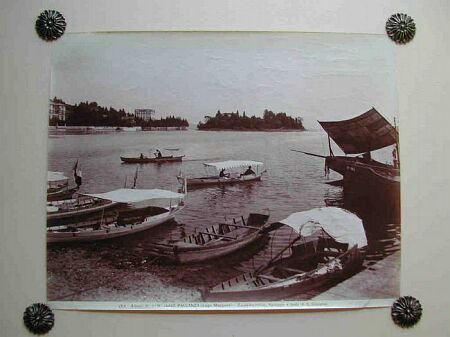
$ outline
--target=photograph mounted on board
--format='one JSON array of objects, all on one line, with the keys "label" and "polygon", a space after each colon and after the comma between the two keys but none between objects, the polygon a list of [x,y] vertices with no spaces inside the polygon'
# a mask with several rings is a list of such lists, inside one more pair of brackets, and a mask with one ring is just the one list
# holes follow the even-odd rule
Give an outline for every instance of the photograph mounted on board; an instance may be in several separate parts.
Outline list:
[{"label": "photograph mounted on board", "polygon": [[210,309],[338,308],[387,305],[400,295],[400,161],[393,44],[383,35],[231,32],[67,34],[52,49],[51,95],[49,105],[47,204],[47,299],[56,308],[103,309]]}]

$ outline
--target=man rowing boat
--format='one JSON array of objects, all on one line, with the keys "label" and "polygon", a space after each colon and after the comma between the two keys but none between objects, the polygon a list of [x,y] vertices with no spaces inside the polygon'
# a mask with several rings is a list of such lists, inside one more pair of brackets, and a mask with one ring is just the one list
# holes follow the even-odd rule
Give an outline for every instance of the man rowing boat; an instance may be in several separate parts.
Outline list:
[{"label": "man rowing boat", "polygon": [[255,175],[255,172],[253,171],[251,166],[249,166],[246,171],[242,174],[240,175],[242,176],[251,175]]}]

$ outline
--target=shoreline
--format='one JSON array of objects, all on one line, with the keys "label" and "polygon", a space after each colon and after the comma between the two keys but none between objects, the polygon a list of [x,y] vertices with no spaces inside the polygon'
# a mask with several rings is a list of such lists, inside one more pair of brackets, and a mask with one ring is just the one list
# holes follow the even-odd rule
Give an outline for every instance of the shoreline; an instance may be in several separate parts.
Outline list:
[{"label": "shoreline", "polygon": [[232,132],[299,132],[310,131],[307,129],[226,129],[218,128],[216,129],[196,129],[196,131],[214,131],[223,132],[221,131],[227,132],[231,131]]},{"label": "shoreline", "polygon": [[95,133],[116,133],[125,132],[150,132],[154,131],[158,132],[165,131],[184,131],[213,132],[282,132],[299,132],[312,131],[306,128],[304,129],[223,129],[219,128],[215,129],[199,129],[195,128],[191,129],[187,128],[169,127],[163,127],[144,130],[139,127],[121,127],[120,129],[115,127],[89,126],[75,126],[61,127],[49,126],[48,128],[49,134],[56,132],[72,132]]}]

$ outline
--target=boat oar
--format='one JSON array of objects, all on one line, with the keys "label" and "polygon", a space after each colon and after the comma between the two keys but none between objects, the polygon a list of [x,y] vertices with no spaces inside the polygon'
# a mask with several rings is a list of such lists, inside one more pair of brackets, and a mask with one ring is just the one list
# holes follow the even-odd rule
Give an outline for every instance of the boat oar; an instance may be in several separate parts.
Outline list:
[{"label": "boat oar", "polygon": [[312,156],[323,158],[327,158],[327,156],[311,153],[299,150],[291,149],[290,150],[290,151],[297,152]]},{"label": "boat oar", "polygon": [[265,264],[257,268],[254,273],[257,274],[261,271],[268,267],[287,250],[293,246],[293,244],[299,240],[300,240],[301,236],[299,235],[294,238],[294,239],[290,241],[286,247],[284,248],[272,258]]}]

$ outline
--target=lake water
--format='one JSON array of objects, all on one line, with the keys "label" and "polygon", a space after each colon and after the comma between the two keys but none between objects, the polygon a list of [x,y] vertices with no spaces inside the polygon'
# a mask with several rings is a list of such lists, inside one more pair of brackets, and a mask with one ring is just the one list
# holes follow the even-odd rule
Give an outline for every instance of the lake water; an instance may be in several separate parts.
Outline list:
[{"label": "lake water", "polygon": [[[308,152],[326,154],[328,146],[325,135],[320,131],[289,132],[218,132],[189,130],[177,132],[118,132],[99,134],[50,134],[49,139],[49,171],[63,171],[69,176],[74,163],[78,158],[83,174],[82,192],[100,193],[131,185],[137,165],[121,164],[120,155],[154,154],[155,149],[160,149],[164,155],[185,155],[183,163],[152,164],[138,165],[137,188],[160,188],[176,191],[180,186],[175,177],[181,172],[188,175],[197,176],[206,174],[203,163],[233,159],[252,160],[264,162],[266,171],[261,182],[229,186],[205,188],[189,191],[185,200],[185,208],[176,214],[176,222],[166,224],[139,234],[105,242],[52,246],[48,247],[48,295],[50,300],[105,300],[194,301],[199,299],[199,288],[212,286],[266,261],[286,244],[292,234],[290,230],[283,228],[274,232],[263,248],[251,247],[240,253],[217,261],[191,266],[170,266],[154,263],[147,251],[147,243],[169,238],[178,238],[195,230],[234,217],[247,216],[250,212],[270,213],[270,223],[282,219],[295,212],[328,205],[336,205],[356,211],[364,222],[369,245],[365,266],[369,267],[378,260],[400,249],[400,229],[399,220],[390,218],[383,210],[372,208],[361,210],[353,205],[349,206],[343,198],[342,187],[332,186],[325,182],[339,179],[339,175],[325,176],[323,159],[290,151],[290,149],[301,149]],[[180,149],[176,151],[164,150],[176,148]]]}]

